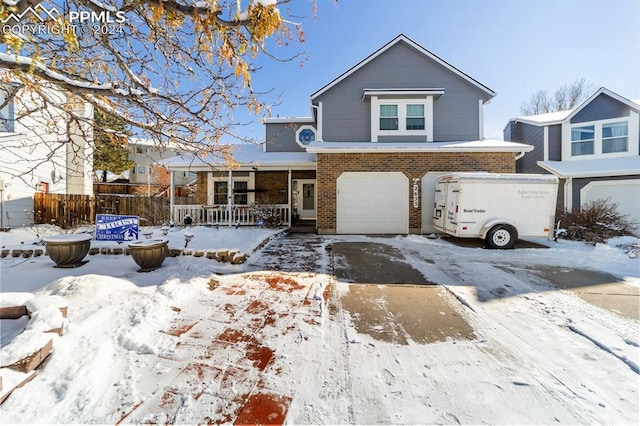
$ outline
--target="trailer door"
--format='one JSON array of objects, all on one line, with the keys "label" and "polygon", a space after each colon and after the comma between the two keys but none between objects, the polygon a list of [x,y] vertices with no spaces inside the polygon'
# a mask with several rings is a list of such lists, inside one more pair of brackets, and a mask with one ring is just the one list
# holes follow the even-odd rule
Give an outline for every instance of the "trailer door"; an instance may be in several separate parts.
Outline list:
[{"label": "trailer door", "polygon": [[446,181],[436,182],[435,195],[433,217],[433,225],[439,229],[444,229],[446,205],[447,186],[448,186]]},{"label": "trailer door", "polygon": [[447,186],[446,197],[446,209],[445,226],[445,230],[456,233],[458,223],[459,211],[458,213],[459,195],[459,181],[450,181]]}]

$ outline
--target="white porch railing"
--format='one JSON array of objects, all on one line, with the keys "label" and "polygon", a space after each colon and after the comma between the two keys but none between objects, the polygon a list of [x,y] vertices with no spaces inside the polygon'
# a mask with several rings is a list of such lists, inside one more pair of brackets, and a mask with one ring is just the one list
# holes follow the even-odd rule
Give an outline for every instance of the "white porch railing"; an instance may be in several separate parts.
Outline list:
[{"label": "white porch railing", "polygon": [[283,225],[291,226],[291,218],[289,205],[284,204],[268,205],[257,205],[253,206],[245,205],[234,205],[229,212],[228,205],[203,206],[205,205],[177,205],[173,206],[172,219],[176,224],[183,224],[186,216],[189,215],[192,220],[192,224],[215,225],[235,225],[239,223],[241,225],[256,225],[261,216],[260,212],[267,212],[274,217],[278,218],[278,222]]}]

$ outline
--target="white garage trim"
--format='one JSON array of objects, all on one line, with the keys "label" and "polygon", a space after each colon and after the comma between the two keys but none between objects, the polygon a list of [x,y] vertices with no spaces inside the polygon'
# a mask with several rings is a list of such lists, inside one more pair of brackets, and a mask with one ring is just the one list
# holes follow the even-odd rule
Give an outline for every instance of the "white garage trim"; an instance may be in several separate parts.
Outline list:
[{"label": "white garage trim", "polygon": [[409,178],[401,172],[344,172],[337,180],[336,218],[338,234],[409,234]]}]

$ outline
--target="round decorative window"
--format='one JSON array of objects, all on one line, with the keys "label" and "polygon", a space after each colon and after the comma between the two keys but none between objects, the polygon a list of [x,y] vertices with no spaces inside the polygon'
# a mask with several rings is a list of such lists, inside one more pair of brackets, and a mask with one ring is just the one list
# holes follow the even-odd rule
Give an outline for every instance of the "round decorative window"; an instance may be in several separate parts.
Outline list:
[{"label": "round decorative window", "polygon": [[296,138],[299,143],[305,146],[314,141],[315,141],[316,137],[315,129],[309,126],[301,126],[296,133]]}]

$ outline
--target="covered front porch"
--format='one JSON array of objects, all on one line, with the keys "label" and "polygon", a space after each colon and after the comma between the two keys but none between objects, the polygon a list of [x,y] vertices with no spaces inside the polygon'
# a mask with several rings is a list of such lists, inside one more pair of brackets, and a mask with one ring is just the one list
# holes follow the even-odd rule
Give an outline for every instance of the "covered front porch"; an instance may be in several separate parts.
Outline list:
[{"label": "covered front porch", "polygon": [[265,152],[252,145],[242,145],[233,148],[234,160],[231,164],[217,164],[213,161],[209,163],[200,158],[186,158],[176,157],[163,161],[162,165],[169,170],[171,178],[171,194],[174,194],[174,173],[195,172],[197,179],[196,204],[178,204],[174,196],[170,197],[171,221],[177,224],[196,224],[212,226],[291,226],[297,223],[315,221],[317,200],[316,187],[315,155],[302,152],[294,153]]}]

